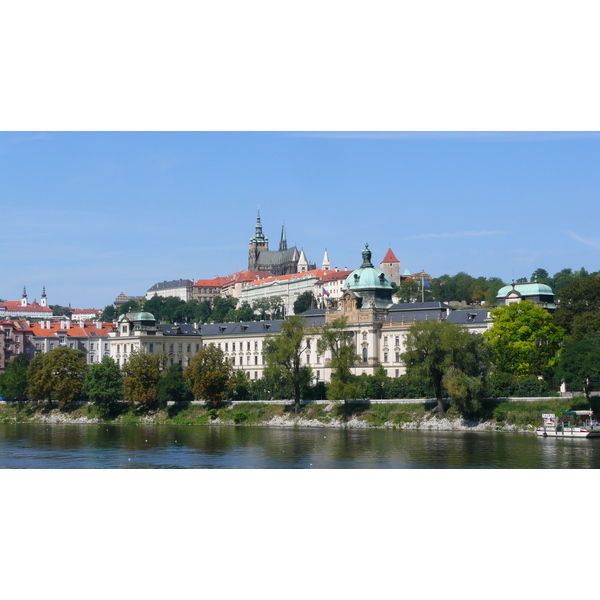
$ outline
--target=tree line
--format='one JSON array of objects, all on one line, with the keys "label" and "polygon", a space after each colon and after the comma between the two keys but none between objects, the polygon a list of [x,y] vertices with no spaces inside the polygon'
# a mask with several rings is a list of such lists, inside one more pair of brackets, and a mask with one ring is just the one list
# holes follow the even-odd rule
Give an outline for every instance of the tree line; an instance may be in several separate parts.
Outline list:
[{"label": "tree line", "polygon": [[[167,400],[182,401],[200,398],[215,406],[226,400],[247,399],[293,398],[296,412],[302,399],[326,398],[335,401],[375,398],[436,398],[440,417],[449,409],[456,415],[471,416],[477,415],[484,397],[553,395],[562,381],[587,395],[600,381],[600,273],[574,280],[559,292],[560,307],[552,314],[528,301],[491,309],[493,324],[483,335],[472,334],[460,326],[446,321],[420,321],[409,328],[402,360],[406,368],[406,375],[391,378],[381,366],[373,376],[355,375],[352,371],[361,364],[356,352],[356,342],[343,317],[316,330],[308,327],[302,315],[289,316],[282,325],[280,334],[267,336],[264,347],[266,366],[262,380],[249,380],[244,371],[235,371],[221,350],[211,345],[204,345],[185,370],[179,365],[167,366],[165,355],[134,353],[122,369],[111,359],[105,357],[100,364],[87,366],[82,351],[61,347],[28,360],[23,354],[18,355],[0,377],[0,394],[9,399],[31,399],[68,409],[77,400],[87,399],[108,413],[121,400],[137,410],[150,410],[166,405]],[[314,381],[313,373],[304,359],[316,337],[316,350],[328,359],[332,377],[328,383]]]}]

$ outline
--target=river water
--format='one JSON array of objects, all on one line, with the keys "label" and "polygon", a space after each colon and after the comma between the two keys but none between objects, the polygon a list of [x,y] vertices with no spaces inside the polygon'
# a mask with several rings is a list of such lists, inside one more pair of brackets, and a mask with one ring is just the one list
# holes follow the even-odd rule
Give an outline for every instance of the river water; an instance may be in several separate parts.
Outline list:
[{"label": "river water", "polygon": [[117,468],[184,468],[205,469],[218,468],[251,469],[331,469],[364,468],[368,469],[485,468],[523,469],[528,468],[600,468],[600,440],[540,438],[532,434],[367,430],[342,430],[307,428],[232,427],[226,426],[31,424],[0,424],[0,468],[36,469]]}]

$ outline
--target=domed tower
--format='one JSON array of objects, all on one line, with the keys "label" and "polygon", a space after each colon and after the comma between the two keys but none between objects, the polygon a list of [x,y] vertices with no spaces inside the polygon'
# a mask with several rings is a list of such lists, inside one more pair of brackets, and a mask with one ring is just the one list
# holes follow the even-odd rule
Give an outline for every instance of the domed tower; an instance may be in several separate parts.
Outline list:
[{"label": "domed tower", "polygon": [[513,283],[510,285],[504,286],[497,292],[496,301],[499,306],[517,303],[527,300],[546,309],[547,311],[552,312],[556,309],[555,296],[551,288],[547,285],[536,282],[522,283]]},{"label": "domed tower", "polygon": [[363,261],[361,267],[352,272],[347,278],[343,288],[344,292],[356,298],[356,309],[374,309],[385,310],[393,305],[392,296],[394,290],[388,277],[382,270],[375,268],[371,261],[372,253],[369,248],[367,243],[362,253]]}]

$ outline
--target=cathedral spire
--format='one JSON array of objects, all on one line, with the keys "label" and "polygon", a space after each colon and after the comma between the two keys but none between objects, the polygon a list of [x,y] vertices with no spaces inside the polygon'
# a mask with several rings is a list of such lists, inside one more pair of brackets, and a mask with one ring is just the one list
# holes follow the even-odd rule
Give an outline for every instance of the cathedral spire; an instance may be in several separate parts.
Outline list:
[{"label": "cathedral spire", "polygon": [[330,270],[330,262],[327,249],[325,249],[325,251],[322,264],[322,270]]},{"label": "cathedral spire", "polygon": [[258,208],[257,219],[255,227],[255,234],[250,241],[253,242],[263,243],[268,241],[268,238],[265,237],[263,232],[260,214],[260,205]]},{"label": "cathedral spire", "polygon": [[288,249],[287,244],[286,232],[285,228],[285,224],[283,224],[282,228],[280,244],[279,245],[279,251],[285,251]]}]

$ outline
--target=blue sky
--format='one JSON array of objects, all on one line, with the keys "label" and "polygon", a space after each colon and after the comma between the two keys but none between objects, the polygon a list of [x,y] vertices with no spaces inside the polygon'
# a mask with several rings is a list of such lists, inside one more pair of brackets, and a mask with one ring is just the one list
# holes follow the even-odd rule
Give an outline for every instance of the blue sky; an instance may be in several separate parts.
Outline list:
[{"label": "blue sky", "polygon": [[154,132],[101,133],[75,132],[7,132],[0,134],[0,191],[2,198],[2,232],[0,246],[3,259],[0,298],[19,299],[25,283],[32,301],[46,284],[50,304],[103,308],[121,292],[139,296],[158,281],[179,278],[208,278],[246,268],[249,238],[253,233],[258,204],[272,249],[277,246],[284,221],[289,243],[299,246],[319,267],[326,247],[333,267],[358,268],[365,241],[369,243],[376,264],[391,246],[405,270],[429,272],[433,276],[464,271],[474,276],[527,277],[539,266],[553,273],[563,268],[600,270],[600,235],[597,230],[600,208],[600,135],[589,133],[416,133]]}]

